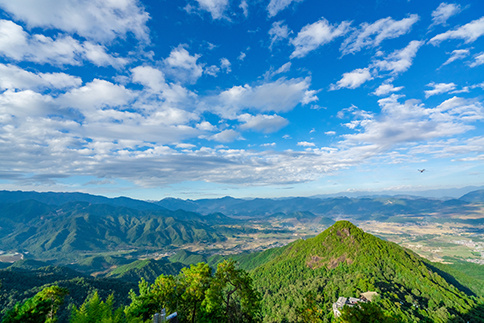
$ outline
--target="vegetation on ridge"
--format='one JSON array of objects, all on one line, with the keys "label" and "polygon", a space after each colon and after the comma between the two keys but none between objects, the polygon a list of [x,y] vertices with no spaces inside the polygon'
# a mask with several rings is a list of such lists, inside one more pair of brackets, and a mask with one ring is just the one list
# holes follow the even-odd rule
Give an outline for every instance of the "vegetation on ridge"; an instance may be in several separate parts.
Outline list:
[{"label": "vegetation on ridge", "polygon": [[299,240],[288,246],[281,255],[257,268],[253,272],[254,282],[263,298],[262,305],[264,322],[301,321],[301,313],[309,311],[314,307],[322,309],[320,313],[316,310],[314,319],[329,322],[333,317],[331,306],[340,296],[357,297],[364,291],[377,291],[381,296],[380,305],[385,313],[401,322],[416,322],[421,321],[446,322],[450,319],[464,318],[466,314],[477,315],[469,312],[480,302],[470,290],[461,285],[455,286],[446,281],[442,276],[432,270],[423,259],[412,252],[394,244],[365,233],[348,221],[339,221],[318,236],[307,240]]}]

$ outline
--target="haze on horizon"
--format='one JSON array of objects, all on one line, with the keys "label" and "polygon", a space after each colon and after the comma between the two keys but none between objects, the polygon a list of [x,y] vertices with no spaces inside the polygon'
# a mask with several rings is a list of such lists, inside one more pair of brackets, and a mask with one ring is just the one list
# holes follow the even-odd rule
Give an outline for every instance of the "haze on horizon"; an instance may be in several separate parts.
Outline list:
[{"label": "haze on horizon", "polygon": [[94,1],[80,0],[0,0],[0,190],[70,191],[157,200],[167,196],[184,198],[308,196],[340,192],[425,191],[484,185],[484,95],[484,3],[478,0],[446,1],[356,1],[324,2],[313,0],[187,0],[179,1],[157,0]]}]

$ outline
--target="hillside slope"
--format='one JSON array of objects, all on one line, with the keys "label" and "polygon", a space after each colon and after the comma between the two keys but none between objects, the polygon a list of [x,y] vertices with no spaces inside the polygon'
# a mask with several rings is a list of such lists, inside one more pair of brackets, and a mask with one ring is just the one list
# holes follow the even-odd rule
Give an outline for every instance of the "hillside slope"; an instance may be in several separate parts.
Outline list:
[{"label": "hillside slope", "polygon": [[0,204],[0,250],[22,250],[27,251],[33,256],[43,259],[51,257],[68,257],[78,252],[99,252],[136,248],[152,248],[161,249],[173,245],[179,245],[195,242],[215,242],[224,240],[225,236],[216,228],[207,224],[207,218],[188,212],[180,211],[174,212],[165,210],[155,211],[146,211],[101,204],[91,204],[87,202],[75,202],[57,206],[49,205],[33,200],[14,203]]},{"label": "hillside slope", "polygon": [[[422,258],[412,252],[397,245],[380,239],[364,232],[347,221],[339,221],[319,235],[311,239],[297,241],[287,246],[280,255],[255,269],[253,273],[255,284],[263,297],[264,322],[299,321],[303,312],[313,309],[314,305],[323,311],[319,318],[328,323],[333,317],[331,306],[340,296],[349,297],[358,297],[362,292],[377,291],[381,296],[380,306],[390,315],[394,316],[400,322],[417,322],[421,321],[446,322],[451,319],[459,319],[464,317],[466,313],[473,311],[477,305],[476,298],[470,290],[451,278],[443,279],[436,268],[431,266]],[[483,315],[484,313],[473,313],[471,315]]]}]

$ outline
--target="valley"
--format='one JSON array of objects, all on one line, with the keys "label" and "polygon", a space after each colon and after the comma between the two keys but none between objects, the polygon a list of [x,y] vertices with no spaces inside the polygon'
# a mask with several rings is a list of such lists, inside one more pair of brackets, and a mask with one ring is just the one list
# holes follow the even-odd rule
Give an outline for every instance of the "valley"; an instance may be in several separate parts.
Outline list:
[{"label": "valley", "polygon": [[[51,282],[70,288],[82,286],[82,292],[69,296],[67,302],[79,307],[92,290],[98,290],[104,299],[112,292],[122,299],[127,287],[115,287],[126,283],[137,291],[136,284],[142,279],[151,284],[161,275],[176,275],[184,268],[203,262],[214,268],[230,259],[236,261],[241,269],[249,272],[259,293],[264,296],[261,305],[267,322],[296,321],[301,310],[314,303],[320,308],[328,308],[342,294],[354,295],[375,289],[387,299],[379,305],[393,315],[421,320],[429,315],[412,307],[416,304],[437,310],[430,298],[435,287],[453,300],[444,304],[449,316],[461,315],[458,308],[472,307],[479,297],[484,297],[484,276],[482,268],[484,260],[484,201],[466,196],[452,200],[440,200],[411,197],[322,198],[264,199],[249,200],[226,198],[212,200],[144,202],[125,198],[112,199],[85,195],[1,191],[0,196],[0,250],[0,279],[9,292],[0,294],[0,303],[7,308],[26,297],[31,297],[48,282],[42,277],[48,275]],[[265,282],[273,276],[284,282],[277,291]],[[332,320],[331,310],[316,314],[324,323]],[[445,278],[445,283],[435,277],[427,281],[425,268]],[[417,276],[405,269],[416,264],[420,268]],[[61,308],[59,316],[67,322],[68,308]],[[312,298],[314,290],[324,288],[324,296]],[[14,280],[21,276],[31,283],[18,285]],[[456,290],[447,283],[458,287],[460,300],[451,297]],[[421,291],[414,282],[415,278],[425,285]],[[402,309],[397,309],[394,304],[404,299]],[[127,306],[130,300],[126,298],[120,302]],[[289,302],[283,294],[292,294]],[[290,272],[287,268],[297,268],[297,272]],[[400,281],[393,277],[397,271]]]}]

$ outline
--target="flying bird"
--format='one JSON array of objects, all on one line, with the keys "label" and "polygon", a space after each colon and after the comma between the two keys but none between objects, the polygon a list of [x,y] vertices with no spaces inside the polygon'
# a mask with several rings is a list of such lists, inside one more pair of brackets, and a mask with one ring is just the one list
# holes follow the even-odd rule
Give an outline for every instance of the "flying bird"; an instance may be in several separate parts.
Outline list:
[{"label": "flying bird", "polygon": [[426,170],[424,169],[418,169],[419,172],[422,173]]}]

